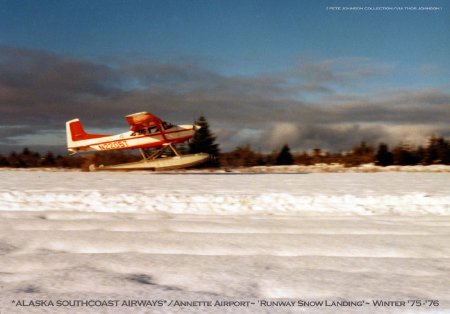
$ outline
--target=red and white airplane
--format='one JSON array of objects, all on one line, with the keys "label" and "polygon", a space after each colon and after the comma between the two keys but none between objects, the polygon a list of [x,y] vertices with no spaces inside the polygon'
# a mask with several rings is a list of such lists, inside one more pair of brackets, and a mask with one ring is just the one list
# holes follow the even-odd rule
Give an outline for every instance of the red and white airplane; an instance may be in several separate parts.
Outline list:
[{"label": "red and white airplane", "polygon": [[[145,112],[140,112],[126,116],[126,119],[130,126],[130,131],[115,135],[97,134],[88,134],[84,129],[79,119],[74,119],[66,122],[67,148],[71,153],[98,151],[120,150],[131,149],[139,149],[143,158],[142,161],[111,166],[104,166],[96,167],[92,164],[90,170],[135,170],[149,169],[153,170],[183,168],[195,165],[206,161],[210,156],[204,153],[185,155],[181,155],[176,149],[174,145],[186,142],[194,136],[196,130],[200,128],[198,125],[173,125],[167,122],[163,121],[155,115]],[[174,153],[175,157],[163,157],[168,148]],[[153,148],[156,150],[150,154],[144,149]]]}]

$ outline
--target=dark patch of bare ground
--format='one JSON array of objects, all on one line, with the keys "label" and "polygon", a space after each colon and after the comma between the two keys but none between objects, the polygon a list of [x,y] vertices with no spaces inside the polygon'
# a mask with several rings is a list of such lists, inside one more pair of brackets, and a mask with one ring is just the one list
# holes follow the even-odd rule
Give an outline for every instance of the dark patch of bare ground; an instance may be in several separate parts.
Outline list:
[{"label": "dark patch of bare ground", "polygon": [[151,276],[146,274],[132,274],[128,276],[127,275],[126,279],[133,282],[144,285],[156,286],[164,290],[171,291],[181,291],[184,290],[180,288],[175,286],[164,285],[160,285],[153,280],[155,279]]},{"label": "dark patch of bare ground", "polygon": [[17,293],[29,293],[27,294],[37,293],[41,292],[40,288],[34,285],[28,285],[22,288],[17,289]]},{"label": "dark patch of bare ground", "polygon": [[126,279],[130,280],[130,281],[145,285],[156,285],[158,284],[153,281],[154,280],[151,276],[144,274],[132,274],[128,276],[127,277]]},{"label": "dark patch of bare ground", "polygon": [[7,243],[0,243],[0,255],[4,254],[8,254],[16,250],[18,248],[14,246]]}]

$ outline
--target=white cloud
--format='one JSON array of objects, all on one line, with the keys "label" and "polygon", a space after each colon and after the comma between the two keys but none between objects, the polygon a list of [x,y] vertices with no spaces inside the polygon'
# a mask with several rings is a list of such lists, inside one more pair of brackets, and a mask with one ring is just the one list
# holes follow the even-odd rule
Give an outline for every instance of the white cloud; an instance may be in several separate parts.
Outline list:
[{"label": "white cloud", "polygon": [[300,135],[298,126],[296,124],[289,122],[281,122],[279,123],[275,123],[271,130],[269,132],[267,137],[268,141],[267,141],[271,148],[280,148],[278,147],[287,143],[296,143]]}]

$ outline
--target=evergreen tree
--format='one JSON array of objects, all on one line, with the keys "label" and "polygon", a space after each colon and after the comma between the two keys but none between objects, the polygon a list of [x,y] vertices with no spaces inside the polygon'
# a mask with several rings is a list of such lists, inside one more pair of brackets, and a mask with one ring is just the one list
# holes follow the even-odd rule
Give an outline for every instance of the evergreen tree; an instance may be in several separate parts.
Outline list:
[{"label": "evergreen tree", "polygon": [[239,147],[235,148],[233,151],[226,153],[221,154],[221,165],[225,166],[236,167],[250,167],[260,165],[264,165],[265,163],[264,156],[260,153],[255,152],[251,149],[250,145],[245,145],[247,146]]},{"label": "evergreen tree", "polygon": [[25,163],[26,167],[37,167],[39,166],[41,157],[39,153],[30,151],[29,148],[25,147],[22,152],[18,155],[21,160]]},{"label": "evergreen tree", "polygon": [[418,163],[418,162],[415,151],[414,150],[411,146],[407,145],[399,145],[392,150],[394,164],[399,165],[414,165]]},{"label": "evergreen tree", "polygon": [[426,164],[426,149],[421,146],[419,146],[416,151],[415,153],[418,165],[419,164]]},{"label": "evergreen tree", "polygon": [[27,167],[26,163],[23,161],[17,153],[13,152],[11,152],[7,160],[7,161],[10,166],[10,167],[19,168],[23,168]]},{"label": "evergreen tree", "polygon": [[434,136],[432,136],[429,140],[428,147],[427,147],[425,156],[424,160],[425,164],[431,164],[436,163],[437,158],[438,160],[437,153],[437,138]]},{"label": "evergreen tree", "polygon": [[193,138],[189,146],[189,152],[193,154],[198,153],[206,153],[211,156],[210,160],[202,166],[211,167],[219,167],[219,162],[218,158],[220,152],[218,144],[215,144],[216,138],[210,130],[209,125],[204,116],[200,116],[194,123],[202,128],[196,130]]},{"label": "evergreen tree", "polygon": [[389,150],[387,144],[381,143],[380,144],[376,153],[375,158],[376,164],[380,166],[385,166],[392,165],[393,163],[393,156],[391,152]]},{"label": "evergreen tree", "polygon": [[450,143],[443,138],[442,137],[438,139],[438,156],[441,164],[450,164]]},{"label": "evergreen tree", "polygon": [[428,147],[425,151],[425,163],[430,164],[450,164],[450,143],[441,137],[437,138],[433,136],[429,141]]},{"label": "evergreen tree", "polygon": [[358,145],[354,146],[351,153],[346,156],[346,165],[351,166],[357,166],[363,164],[370,163],[374,162],[374,149],[372,146],[368,145],[363,141]]},{"label": "evergreen tree", "polygon": [[0,167],[9,167],[10,165],[7,158],[1,155],[0,156]]},{"label": "evergreen tree", "polygon": [[322,150],[319,148],[315,148],[313,149],[312,158],[312,164],[314,164],[321,163],[323,159],[322,154]]},{"label": "evergreen tree", "polygon": [[55,158],[52,152],[48,151],[50,152],[47,152],[43,159],[41,163],[41,166],[47,167],[51,167],[55,166]]},{"label": "evergreen tree", "polygon": [[294,160],[294,159],[290,151],[290,149],[288,145],[286,143],[282,148],[276,159],[276,165],[292,165]]}]

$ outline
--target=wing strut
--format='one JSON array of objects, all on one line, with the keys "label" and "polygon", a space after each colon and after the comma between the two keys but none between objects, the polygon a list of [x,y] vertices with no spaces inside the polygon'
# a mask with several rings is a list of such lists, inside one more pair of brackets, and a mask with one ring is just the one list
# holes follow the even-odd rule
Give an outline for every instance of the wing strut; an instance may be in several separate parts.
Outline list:
[{"label": "wing strut", "polygon": [[144,149],[140,148],[139,149],[140,152],[142,157],[143,157],[143,160],[154,160],[161,157],[162,154],[169,148],[176,156],[181,157],[181,155],[172,143],[168,143],[170,144],[165,145],[151,154],[148,154]]}]

